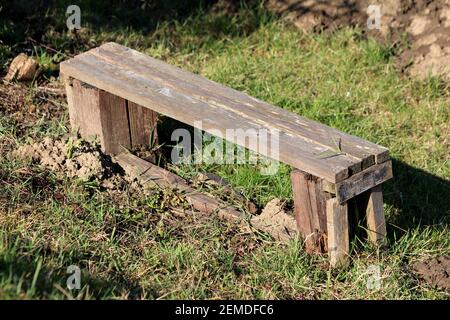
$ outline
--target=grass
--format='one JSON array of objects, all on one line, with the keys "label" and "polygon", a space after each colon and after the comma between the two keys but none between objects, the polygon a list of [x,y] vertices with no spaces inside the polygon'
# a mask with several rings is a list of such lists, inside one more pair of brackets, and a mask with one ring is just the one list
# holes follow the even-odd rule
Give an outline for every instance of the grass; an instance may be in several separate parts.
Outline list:
[{"label": "grass", "polygon": [[[211,299],[218,298],[269,299],[449,299],[448,292],[425,285],[411,270],[411,264],[425,258],[450,254],[449,217],[450,178],[449,149],[450,99],[448,87],[441,79],[432,78],[422,81],[404,78],[395,68],[395,49],[364,38],[360,30],[347,28],[331,34],[307,35],[284,24],[268,14],[258,5],[242,6],[230,16],[204,6],[169,20],[165,17],[146,24],[140,20],[147,12],[133,9],[135,19],[127,26],[120,24],[120,19],[106,22],[109,12],[95,20],[88,12],[97,2],[86,1],[86,30],[75,36],[65,31],[63,23],[64,0],[45,15],[33,16],[19,27],[13,15],[6,16],[1,27],[0,66],[6,66],[14,55],[23,50],[35,55],[46,67],[45,77],[56,76],[54,67],[62,58],[107,41],[113,40],[190,70],[284,108],[388,147],[394,160],[394,179],[386,184],[385,193],[389,246],[381,250],[355,239],[352,244],[352,264],[347,270],[329,270],[326,257],[306,255],[298,239],[282,245],[260,235],[243,234],[237,227],[215,218],[195,215],[180,220],[169,211],[171,194],[157,193],[146,198],[124,190],[120,195],[105,193],[94,183],[57,179],[53,174],[33,164],[20,162],[8,153],[31,139],[38,140],[48,135],[58,137],[68,131],[67,113],[53,111],[42,113],[36,86],[30,85],[20,113],[0,106],[0,299],[112,298]],[[198,171],[214,172],[224,177],[249,198],[261,206],[274,197],[290,200],[289,168],[283,166],[275,176],[263,176],[252,166],[199,165],[178,167],[179,173],[187,177]],[[71,265],[78,265],[82,272],[82,289],[73,291],[66,289],[67,269]],[[369,290],[366,286],[371,265],[380,266],[382,281],[380,290]],[[24,42],[29,35],[54,51],[32,42]]]}]

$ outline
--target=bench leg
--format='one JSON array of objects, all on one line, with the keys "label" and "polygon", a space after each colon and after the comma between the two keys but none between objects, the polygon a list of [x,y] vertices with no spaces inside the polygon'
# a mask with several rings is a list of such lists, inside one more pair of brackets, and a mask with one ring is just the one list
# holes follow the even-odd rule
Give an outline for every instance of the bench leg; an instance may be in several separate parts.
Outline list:
[{"label": "bench leg", "polygon": [[152,146],[158,143],[157,128],[157,113],[147,108],[141,106],[130,101],[127,102],[129,121],[131,142],[131,146],[134,147],[140,145],[150,145]]},{"label": "bench leg", "polygon": [[[124,99],[84,83],[78,80],[68,78],[63,76],[66,88],[68,102],[70,122],[73,130],[78,131],[83,138],[88,138],[97,137],[101,145],[103,152],[114,155],[123,151],[123,148],[129,149],[139,144],[149,144],[151,133],[156,131],[156,113],[148,109],[132,103]],[[154,143],[157,135],[153,134]]]},{"label": "bench leg", "polygon": [[299,231],[302,236],[305,240],[305,248],[307,252],[314,253],[323,253],[328,252],[331,266],[335,267],[344,266],[348,263],[349,245],[348,208],[346,203],[340,205],[337,199],[330,193],[323,191],[324,187],[322,180],[318,178],[294,168],[291,175],[294,203],[294,210]]},{"label": "bench leg", "polygon": [[383,206],[383,202],[382,187],[383,186],[379,185],[362,194],[357,197],[358,208],[366,215],[368,234],[368,239],[373,243],[378,245],[383,244],[386,238],[386,227],[384,211]]},{"label": "bench leg", "polygon": [[326,204],[327,222],[328,246],[328,251],[331,267],[342,267],[348,265],[349,245],[348,211],[347,203],[339,204],[337,198],[333,198],[328,200]]},{"label": "bench leg", "polygon": [[331,194],[323,191],[321,179],[294,168],[291,175],[294,203],[294,210],[298,229],[305,242],[305,248],[307,252],[314,253],[323,253],[327,251],[327,244],[326,235],[327,231],[326,212],[326,201],[331,198]]}]

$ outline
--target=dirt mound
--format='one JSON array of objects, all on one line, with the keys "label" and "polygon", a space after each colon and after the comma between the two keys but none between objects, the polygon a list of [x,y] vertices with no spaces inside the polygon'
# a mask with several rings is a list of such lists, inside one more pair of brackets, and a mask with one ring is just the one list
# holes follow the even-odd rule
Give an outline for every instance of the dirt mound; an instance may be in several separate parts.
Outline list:
[{"label": "dirt mound", "polygon": [[[445,79],[450,80],[450,0],[398,0],[374,1],[364,0],[360,1],[352,0],[269,0],[266,5],[268,9],[283,16],[289,21],[306,32],[316,31],[348,26],[359,26],[370,35],[382,41],[389,40],[395,42],[401,38],[403,33],[407,34],[411,46],[400,53],[398,60],[400,69],[420,78],[430,75],[443,75]],[[368,9],[370,5],[379,5],[380,11],[380,23],[379,28],[368,30]]]},{"label": "dirt mound", "polygon": [[259,229],[264,230],[269,233],[277,240],[282,241],[286,241],[294,237],[298,234],[297,231],[297,227],[295,218],[284,210],[283,202],[280,199],[276,198],[267,203],[261,214],[251,218],[251,224],[255,227]]},{"label": "dirt mound", "polygon": [[408,68],[409,74],[423,78],[430,74],[435,76],[440,74],[450,81],[450,1],[446,1],[430,1],[427,3],[424,1],[418,3],[421,5],[411,6],[401,17],[403,20],[400,26],[405,29],[408,34],[411,41],[411,47],[403,52],[399,57],[400,64],[402,68]]},{"label": "dirt mound", "polygon": [[444,289],[450,293],[450,259],[447,257],[440,257],[436,258],[432,258],[427,260],[417,262],[413,264],[412,268],[414,271],[420,278],[433,287],[438,287]]},{"label": "dirt mound", "polygon": [[335,0],[326,1],[316,0],[270,0],[266,2],[266,8],[271,11],[281,15],[288,21],[303,30],[307,32],[317,31],[349,25],[361,24],[365,19],[360,13],[360,7],[357,1]]},{"label": "dirt mound", "polygon": [[[108,156],[102,153],[98,144],[81,139],[75,139],[71,137],[55,140],[47,136],[43,141],[21,146],[12,152],[13,157],[32,161],[36,164],[54,172],[59,179],[78,179],[84,182],[95,181],[108,192],[119,193],[126,189],[134,192],[151,193],[153,188],[149,188],[147,176],[140,179],[116,163]],[[287,241],[297,235],[296,219],[285,211],[283,202],[279,199],[272,199],[265,207],[260,215],[251,216],[251,225],[255,228],[270,234],[278,241]],[[245,209],[250,214],[256,214],[256,206],[236,191],[227,182],[217,175],[207,173],[198,175],[191,183],[193,187],[201,187],[203,192],[215,198]],[[180,198],[173,193],[168,197],[174,199]],[[180,205],[185,202],[181,200]]]},{"label": "dirt mound", "polygon": [[24,159],[29,159],[54,172],[60,179],[69,178],[79,179],[82,181],[96,181],[100,182],[101,186],[107,189],[120,189],[127,181],[127,177],[123,175],[121,168],[113,163],[110,158],[102,153],[99,146],[81,139],[75,139],[71,138],[56,140],[47,137],[41,142],[21,146],[13,152],[13,156]]}]

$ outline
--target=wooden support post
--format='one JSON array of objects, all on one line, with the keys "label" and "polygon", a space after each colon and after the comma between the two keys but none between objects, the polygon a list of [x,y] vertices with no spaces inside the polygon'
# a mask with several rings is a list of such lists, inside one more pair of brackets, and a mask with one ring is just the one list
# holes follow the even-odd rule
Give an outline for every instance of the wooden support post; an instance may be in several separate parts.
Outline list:
[{"label": "wooden support post", "polygon": [[326,204],[327,220],[328,248],[331,267],[342,267],[348,265],[349,243],[348,216],[348,208],[346,203],[340,205],[337,198],[328,199]]},{"label": "wooden support post", "polygon": [[294,169],[291,174],[292,185],[294,201],[294,208],[298,229],[305,241],[305,247],[307,252],[316,253],[323,253],[327,251],[326,230],[327,230],[326,213],[326,201],[331,198],[331,194],[323,191],[322,182],[320,179],[297,169]]},{"label": "wooden support post", "polygon": [[147,108],[141,106],[130,101],[128,101],[128,109],[130,130],[131,142],[132,147],[135,147],[139,145],[154,145],[158,142],[156,126],[157,126],[157,113]]},{"label": "wooden support post", "polygon": [[368,239],[373,243],[378,245],[383,244],[386,238],[386,227],[383,203],[382,187],[383,186],[379,185],[360,195],[356,198],[357,200],[358,210],[366,215],[368,234]]},{"label": "wooden support post", "polygon": [[68,98],[70,122],[73,130],[79,131],[80,135],[85,138],[91,138],[95,136],[98,138],[104,152],[108,154],[116,154],[121,151],[121,147],[130,148],[130,136],[128,126],[128,118],[125,100],[119,97],[93,87],[75,79],[66,81],[66,89]]},{"label": "wooden support post", "polygon": [[102,147],[102,151],[108,154],[114,155],[123,151],[123,148],[129,149],[139,144],[150,144],[150,136],[154,135],[152,144],[156,142],[156,113],[151,110],[142,107],[117,96],[84,83],[76,79],[64,77],[68,99],[69,115],[71,125],[73,130],[77,130],[83,138],[88,138],[97,137]]}]

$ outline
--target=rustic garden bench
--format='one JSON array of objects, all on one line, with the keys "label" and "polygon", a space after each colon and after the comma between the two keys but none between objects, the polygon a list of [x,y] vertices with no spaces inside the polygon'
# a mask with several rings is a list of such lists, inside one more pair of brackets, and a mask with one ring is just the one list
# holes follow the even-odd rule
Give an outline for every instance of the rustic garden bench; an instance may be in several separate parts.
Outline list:
[{"label": "rustic garden bench", "polygon": [[[269,135],[276,130],[279,136],[278,151],[278,160],[293,167],[291,175],[294,200],[294,208],[299,232],[304,237],[307,251],[328,252],[332,266],[346,264],[349,251],[349,209],[365,214],[369,240],[375,243],[383,242],[386,232],[381,184],[392,177],[392,168],[388,149],[360,138],[342,132],[254,98],[244,93],[227,87],[115,43],[107,43],[60,64],[61,77],[65,80],[71,125],[85,137],[97,135],[105,152],[113,155],[119,153],[124,147],[130,148],[136,145],[149,143],[151,136],[156,137],[156,115],[159,113],[192,126],[201,121],[203,130],[227,139],[226,129],[268,129]],[[271,157],[270,147],[258,151],[247,139],[232,142]]]}]

